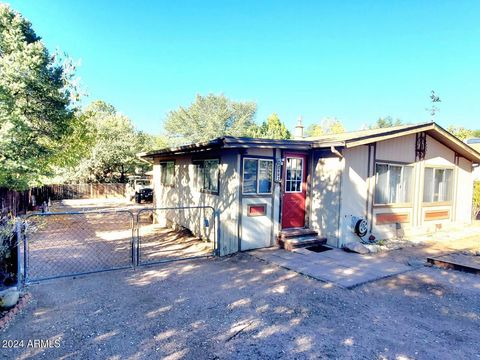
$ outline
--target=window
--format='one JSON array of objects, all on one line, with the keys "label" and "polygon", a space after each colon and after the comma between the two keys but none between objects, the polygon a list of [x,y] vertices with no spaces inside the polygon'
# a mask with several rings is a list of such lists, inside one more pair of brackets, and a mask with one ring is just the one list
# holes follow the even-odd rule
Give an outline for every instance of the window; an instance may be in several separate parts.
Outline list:
[{"label": "window", "polygon": [[219,190],[219,159],[207,159],[205,160],[199,160],[194,162],[196,170],[196,186],[199,191],[206,192],[214,194],[218,194]]},{"label": "window", "polygon": [[293,193],[298,192],[302,192],[303,174],[303,158],[286,158],[286,173],[285,188],[285,192]]},{"label": "window", "polygon": [[271,194],[273,181],[273,160],[245,158],[243,161],[243,194]]},{"label": "window", "polygon": [[429,168],[425,168],[424,179],[424,190],[423,201],[427,203],[438,202],[447,202],[452,200],[453,178],[453,170],[451,169]]},{"label": "window", "polygon": [[161,162],[160,164],[161,170],[161,184],[164,186],[174,186],[175,176],[175,165],[174,161],[169,161],[165,162]]},{"label": "window", "polygon": [[388,204],[411,203],[412,183],[412,176],[413,170],[412,166],[397,165],[389,164],[383,164],[377,163],[376,168],[375,204]]}]

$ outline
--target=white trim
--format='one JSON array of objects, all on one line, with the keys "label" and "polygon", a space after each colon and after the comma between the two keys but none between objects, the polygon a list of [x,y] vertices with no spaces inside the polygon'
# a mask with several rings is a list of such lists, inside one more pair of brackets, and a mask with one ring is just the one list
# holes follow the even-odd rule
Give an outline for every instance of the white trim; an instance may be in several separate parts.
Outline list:
[{"label": "white trim", "polygon": [[[304,169],[305,163],[305,157],[293,156],[287,156],[285,159],[285,185],[284,192],[287,193],[303,193],[304,175],[305,167]],[[301,177],[300,187],[300,191],[287,191],[287,182],[293,180],[287,180],[287,171],[288,171],[287,167],[288,159],[298,159],[302,160]]]},{"label": "white trim", "polygon": [[405,202],[396,203],[396,202],[379,203],[376,201],[377,187],[378,183],[377,168],[376,170],[377,165],[387,165],[387,179],[388,193],[387,200],[390,201],[390,167],[392,166],[401,167],[401,174],[400,183],[403,184],[404,176],[404,168],[409,167],[413,170],[412,171],[410,182],[410,192],[414,191],[414,185],[413,180],[415,177],[415,169],[414,165],[407,164],[391,163],[383,161],[376,161],[374,165],[375,186],[373,193],[373,202],[374,206],[376,205],[380,205],[384,206],[400,204],[405,204],[406,207],[411,207],[413,203],[412,200],[412,193],[405,195],[409,195],[409,201]]},{"label": "white trim", "polygon": [[[425,201],[425,174],[423,177],[424,181],[423,188],[422,204],[429,206],[439,203],[453,202],[454,195],[453,193],[456,187],[455,184],[455,167],[445,166],[447,167],[431,166],[426,165],[424,168],[424,174],[426,169],[432,169],[433,173],[432,172],[431,195],[432,201]],[[437,201],[433,200],[435,190],[435,174],[437,170],[443,170],[444,172],[442,178],[442,182],[446,182],[446,176],[447,170],[452,170],[452,175],[451,180],[450,189],[447,189],[447,195],[450,194],[450,199],[437,200]]]},{"label": "white trim", "polygon": [[[241,186],[242,190],[242,195],[271,195],[273,190],[273,186],[274,180],[273,182],[274,172],[274,159],[265,158],[249,157],[244,157],[242,161],[242,182]],[[245,174],[245,160],[254,160],[256,163],[256,192],[244,192]],[[270,188],[270,192],[260,192],[259,189],[260,185],[259,178],[259,168],[260,170],[259,163],[261,161],[266,161],[272,163],[272,170],[270,178],[271,184]]]}]

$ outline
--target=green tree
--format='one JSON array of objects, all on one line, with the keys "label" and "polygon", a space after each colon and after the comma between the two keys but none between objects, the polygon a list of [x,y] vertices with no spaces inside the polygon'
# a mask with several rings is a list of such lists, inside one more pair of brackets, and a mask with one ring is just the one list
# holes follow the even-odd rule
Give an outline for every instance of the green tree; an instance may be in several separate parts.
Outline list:
[{"label": "green tree", "polygon": [[[149,169],[149,165],[138,159],[137,154],[141,152],[151,150],[158,144],[155,138],[142,132],[137,131],[129,118],[117,112],[113,106],[102,101],[94,101],[78,116],[82,123],[83,139],[80,143],[80,154],[76,155],[81,158],[77,165],[66,170],[62,175],[65,180],[84,182],[126,182],[128,174],[142,173]],[[84,148],[88,148],[86,154]]]},{"label": "green tree", "polygon": [[57,56],[50,56],[46,48],[32,28],[30,23],[7,5],[0,3],[0,186],[16,189],[22,189],[41,183],[42,179],[51,174],[53,169],[52,162],[62,150],[62,139],[70,134],[73,118],[72,97],[78,96],[73,82],[74,64]]},{"label": "green tree", "polygon": [[468,138],[476,137],[475,133],[477,133],[475,131],[468,129],[464,127],[451,125],[447,128],[448,133],[449,132],[458,138],[463,141],[464,140]]},{"label": "green tree", "polygon": [[169,113],[166,119],[164,126],[168,136],[174,144],[206,141],[223,136],[247,136],[251,135],[255,124],[253,119],[256,111],[256,104],[251,102],[233,102],[223,95],[210,94],[206,96],[197,95],[195,101],[187,108],[182,107]]},{"label": "green tree", "polygon": [[313,124],[309,126],[306,130],[305,135],[309,137],[316,137],[324,135],[339,134],[345,132],[345,129],[341,121],[334,117],[334,118],[327,117],[322,120],[319,124]]},{"label": "green tree", "polygon": [[271,139],[291,139],[291,134],[288,130],[283,122],[281,121],[276,113],[272,113],[267,119],[267,120],[262,123],[254,133],[255,137]]},{"label": "green tree", "polygon": [[380,118],[376,121],[377,122],[369,127],[371,129],[385,128],[403,125],[403,122],[399,119],[393,120],[393,118],[389,116],[381,118]]}]

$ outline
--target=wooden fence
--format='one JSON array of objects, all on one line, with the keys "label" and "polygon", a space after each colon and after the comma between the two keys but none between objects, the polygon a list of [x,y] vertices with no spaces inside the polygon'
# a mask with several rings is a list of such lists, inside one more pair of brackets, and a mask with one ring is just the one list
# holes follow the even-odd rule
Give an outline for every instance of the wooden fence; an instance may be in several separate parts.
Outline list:
[{"label": "wooden fence", "polygon": [[50,185],[34,188],[24,191],[17,191],[0,188],[0,218],[10,214],[14,216],[24,214],[29,210],[38,210],[44,201],[70,199],[106,198],[121,197],[125,197],[126,184],[120,183],[114,183],[110,184],[72,184]]},{"label": "wooden fence", "polygon": [[124,197],[125,195],[126,184],[120,183],[112,183],[110,184],[73,184],[51,185],[45,187],[48,189],[48,195],[52,200],[73,199],[101,198]]},{"label": "wooden fence", "polygon": [[24,191],[20,192],[6,189],[4,188],[0,188],[0,219],[10,214],[14,216],[22,214],[25,214],[28,209],[30,201],[30,196],[29,191]]}]

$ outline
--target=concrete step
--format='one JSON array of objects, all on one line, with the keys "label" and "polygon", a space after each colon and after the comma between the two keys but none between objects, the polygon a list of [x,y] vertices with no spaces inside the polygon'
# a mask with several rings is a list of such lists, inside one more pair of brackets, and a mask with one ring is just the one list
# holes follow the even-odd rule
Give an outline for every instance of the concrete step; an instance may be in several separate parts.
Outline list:
[{"label": "concrete step", "polygon": [[278,239],[277,242],[280,248],[284,248],[286,250],[291,251],[294,249],[326,244],[327,240],[328,239],[317,236],[302,236],[300,237],[283,239],[281,238]]}]

